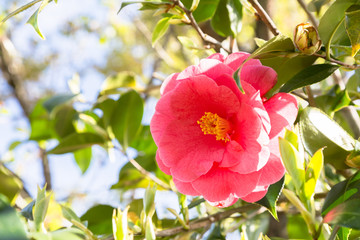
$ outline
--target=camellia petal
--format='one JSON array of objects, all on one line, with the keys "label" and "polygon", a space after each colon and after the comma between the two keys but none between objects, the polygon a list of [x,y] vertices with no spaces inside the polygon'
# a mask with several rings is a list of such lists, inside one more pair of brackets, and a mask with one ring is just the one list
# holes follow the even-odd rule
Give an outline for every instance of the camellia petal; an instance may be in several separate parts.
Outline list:
[{"label": "camellia petal", "polygon": [[269,159],[267,163],[260,171],[261,171],[261,175],[258,184],[259,186],[263,186],[272,184],[277,182],[283,177],[285,173],[285,169],[283,164],[280,158],[274,154],[270,154],[270,155]]},{"label": "camellia petal", "polygon": [[160,151],[157,151],[156,156],[156,160],[159,167],[161,171],[162,171],[166,174],[171,175],[170,168],[164,164],[160,157],[159,152]]},{"label": "camellia petal", "polygon": [[242,197],[242,201],[243,200],[247,202],[254,202],[258,201],[263,198],[266,194],[267,192],[268,186],[260,186],[262,187],[257,187],[253,192],[248,195],[244,197]]},{"label": "camellia petal", "polygon": [[196,196],[200,195],[199,192],[198,192],[193,188],[192,183],[181,182],[181,181],[175,178],[173,178],[173,181],[178,191],[182,193],[187,195]]},{"label": "camellia petal", "polygon": [[255,88],[255,89],[260,91],[260,95],[263,96],[276,84],[277,80],[277,74],[272,68],[260,65],[252,65],[247,67],[246,67],[241,70],[241,80],[245,81]]},{"label": "camellia petal", "polygon": [[237,203],[238,198],[237,198],[232,194],[230,194],[228,198],[224,200],[215,202],[212,202],[208,201],[208,203],[212,206],[222,208],[227,207],[233,205],[236,201]]},{"label": "camellia petal", "polygon": [[177,84],[176,80],[179,74],[180,73],[174,73],[172,74],[166,78],[161,86],[160,91],[161,95],[163,95],[169,91],[173,89],[174,89]]}]

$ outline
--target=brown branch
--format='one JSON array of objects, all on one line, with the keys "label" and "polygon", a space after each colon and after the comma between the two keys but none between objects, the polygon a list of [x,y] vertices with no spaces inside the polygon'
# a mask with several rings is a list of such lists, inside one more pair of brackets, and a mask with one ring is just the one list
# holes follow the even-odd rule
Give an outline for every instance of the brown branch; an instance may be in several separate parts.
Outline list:
[{"label": "brown branch", "polygon": [[323,55],[315,53],[314,55],[313,53],[314,56],[322,58],[329,61],[333,63],[335,63],[341,66],[349,69],[354,70],[360,69],[360,65],[355,64],[353,65],[346,64],[338,60],[332,58],[328,59],[327,58],[325,55]]},{"label": "brown branch", "polygon": [[[18,101],[26,117],[30,121],[31,106],[29,101],[29,97],[24,84],[24,69],[21,58],[19,57],[15,48],[11,40],[4,36],[0,37],[0,68],[7,82],[12,89],[15,97]],[[47,189],[50,190],[51,188],[51,179],[49,166],[47,157],[44,153],[44,149],[39,147],[40,151],[40,155],[42,163],[44,175],[45,182],[47,183]]]},{"label": "brown branch", "polygon": [[253,6],[260,18],[266,25],[272,33],[276,36],[280,34],[280,32],[277,28],[275,24],[267,13],[259,3],[257,0],[248,0],[249,3]]},{"label": "brown branch", "polygon": [[306,5],[304,1],[302,0],[297,0],[299,4],[305,12],[307,15],[310,21],[315,28],[317,28],[318,24],[318,23],[314,15],[308,10]]},{"label": "brown branch", "polygon": [[221,43],[214,38],[204,33],[199,26],[196,21],[191,11],[186,8],[180,0],[172,0],[173,3],[182,9],[185,13],[189,21],[188,25],[189,24],[193,27],[204,42],[211,45],[224,49],[226,52],[231,53],[231,51],[223,46],[222,45]]}]

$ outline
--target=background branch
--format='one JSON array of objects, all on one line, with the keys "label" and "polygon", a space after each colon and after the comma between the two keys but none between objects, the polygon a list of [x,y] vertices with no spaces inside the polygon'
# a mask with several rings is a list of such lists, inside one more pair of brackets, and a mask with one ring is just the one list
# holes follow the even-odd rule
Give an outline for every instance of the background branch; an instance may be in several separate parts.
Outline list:
[{"label": "background branch", "polygon": [[261,6],[257,0],[248,0],[249,3],[253,6],[260,18],[266,25],[272,33],[276,36],[280,34],[280,32],[277,28],[275,24],[267,13],[262,6]]}]

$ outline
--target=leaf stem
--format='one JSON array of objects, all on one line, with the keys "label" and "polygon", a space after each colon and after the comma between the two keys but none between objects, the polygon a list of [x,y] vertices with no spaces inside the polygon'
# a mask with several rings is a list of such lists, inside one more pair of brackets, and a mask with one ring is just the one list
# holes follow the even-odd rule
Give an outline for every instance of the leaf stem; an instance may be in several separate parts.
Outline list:
[{"label": "leaf stem", "polygon": [[338,60],[334,59],[329,56],[327,56],[328,50],[327,51],[326,55],[316,54],[318,53],[313,54],[313,56],[319,57],[329,61],[330,62],[334,63],[346,68],[353,70],[360,69],[360,65],[356,64],[352,65],[346,64]]},{"label": "leaf stem", "polygon": [[339,231],[340,227],[339,225],[335,225],[335,226],[332,231],[331,236],[330,234],[329,240],[333,240],[336,239],[337,233]]}]

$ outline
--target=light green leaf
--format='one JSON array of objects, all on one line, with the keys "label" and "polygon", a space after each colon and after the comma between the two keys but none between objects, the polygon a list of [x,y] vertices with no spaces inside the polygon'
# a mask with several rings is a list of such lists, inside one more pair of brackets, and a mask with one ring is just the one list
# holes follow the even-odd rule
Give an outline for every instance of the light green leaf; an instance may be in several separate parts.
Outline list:
[{"label": "light green leaf", "polygon": [[281,156],[285,167],[287,171],[293,180],[295,186],[298,194],[300,194],[303,190],[303,185],[305,181],[305,163],[303,158],[301,158],[298,152],[294,146],[289,142],[285,139],[279,138],[279,143]]},{"label": "light green leaf", "polygon": [[129,91],[121,96],[117,102],[117,106],[112,110],[117,113],[113,115],[110,123],[113,132],[116,138],[125,150],[135,137],[140,129],[143,112],[143,101],[137,92],[133,91]]},{"label": "light green leaf", "polygon": [[320,175],[323,165],[323,149],[319,149],[313,156],[310,160],[310,161],[305,172],[305,181],[304,190],[305,196],[308,200],[309,199],[313,196],[315,189],[316,183]]},{"label": "light green leaf", "polygon": [[[208,20],[212,18],[216,10],[219,3],[219,0],[200,0],[199,4],[196,9],[193,13],[193,15],[195,19],[198,23],[201,22]],[[198,1],[196,0],[182,0],[183,3],[187,9],[190,9],[193,4],[193,1]]]},{"label": "light green leaf", "polygon": [[144,209],[146,215],[148,216],[151,209],[154,204],[155,197],[156,191],[156,186],[150,187],[150,185],[146,188],[145,195],[143,199]]},{"label": "light green leaf", "polygon": [[54,231],[50,233],[51,236],[51,240],[81,240],[86,239],[86,238],[83,232],[80,230],[76,228],[64,228],[66,229],[61,229]]},{"label": "light green leaf", "polygon": [[124,88],[135,87],[136,84],[135,75],[134,73],[126,71],[122,71],[115,75],[107,77],[101,86],[100,95],[115,94],[119,93],[119,89]]},{"label": "light green leaf", "polygon": [[340,228],[338,232],[337,231],[337,236],[339,239],[340,240],[348,240],[351,232],[352,230],[351,228],[341,227]]},{"label": "light green leaf", "polygon": [[68,207],[64,206],[65,205],[60,204],[61,210],[64,217],[66,219],[71,222],[73,220],[78,221],[76,222],[81,222],[80,218],[76,215],[74,211]]},{"label": "light green leaf", "polygon": [[360,48],[360,6],[358,5],[354,5],[353,8],[347,10],[345,14],[345,25],[346,31],[349,37],[352,47],[352,58],[356,55]]},{"label": "light green leaf", "polygon": [[28,20],[27,23],[28,23],[33,26],[33,27],[38,34],[42,39],[45,39],[40,30],[38,26],[38,16],[39,14],[48,3],[52,1],[50,0],[42,0],[42,1],[40,6]]},{"label": "light green leaf", "polygon": [[14,204],[17,196],[19,194],[23,187],[23,185],[20,179],[19,179],[13,174],[4,166],[0,163],[0,194],[2,194],[7,197],[11,204]]},{"label": "light green leaf", "polygon": [[262,206],[266,207],[273,217],[277,220],[278,220],[278,218],[276,208],[276,204],[279,197],[284,186],[284,177],[277,182],[269,186],[268,190],[266,194],[263,198],[256,202],[256,203],[261,205]]},{"label": "light green leaf", "polygon": [[32,1],[28,3],[17,9],[9,14],[3,19],[1,20],[0,24],[5,22],[6,21],[10,18],[27,9],[31,7],[37,3],[42,1],[44,0],[36,0]]},{"label": "light green leaf", "polygon": [[318,65],[313,65],[309,67],[302,70],[285,83],[283,87],[281,87],[280,91],[283,92],[290,92],[298,88],[305,87],[305,86],[313,84],[325,79],[333,73],[333,72],[339,68],[338,66],[330,64],[316,64]]},{"label": "light green leaf", "polygon": [[197,8],[200,2],[200,0],[193,0],[192,3],[192,4],[189,10],[192,12],[194,12]]},{"label": "light green leaf", "polygon": [[88,148],[81,149],[74,152],[74,157],[76,162],[83,174],[84,174],[90,165],[91,160],[92,156],[92,150],[89,146]]},{"label": "light green leaf", "polygon": [[151,217],[149,217],[151,216],[147,217],[146,222],[145,239],[148,240],[156,240],[155,230],[153,225]]},{"label": "light green leaf", "polygon": [[16,210],[10,206],[6,199],[6,197],[0,194],[0,240],[26,240],[28,239],[26,235],[25,228],[21,220],[18,216]]},{"label": "light green leaf", "polygon": [[160,8],[167,8],[171,7],[172,3],[164,1],[131,1],[127,2],[122,2],[120,8],[117,13],[119,14],[121,10],[127,6],[132,4],[136,4],[138,3],[142,4],[142,8],[141,6],[140,10],[156,10]]},{"label": "light green leaf", "polygon": [[339,225],[345,227],[357,229],[360,229],[360,199],[353,199],[348,201],[347,201],[340,204],[327,213],[323,220],[324,223]]},{"label": "light green leaf", "polygon": [[48,208],[50,200],[51,194],[46,195],[46,187],[45,187],[42,189],[41,190],[38,186],[38,191],[36,200],[34,208],[34,213],[33,218],[34,216],[34,221],[35,227],[38,232],[42,232],[45,230],[43,224]]},{"label": "light green leaf", "polygon": [[115,208],[114,210],[112,219],[112,223],[114,240],[124,240],[129,238],[127,238],[128,234],[128,220],[127,216],[130,206],[127,206],[124,211],[121,211],[120,207],[119,209],[118,207],[117,212]]},{"label": "light green leaf", "polygon": [[53,137],[53,131],[51,125],[50,117],[49,114],[43,105],[44,100],[39,100],[30,114],[30,118],[31,132],[29,139],[30,140],[37,140],[35,141],[45,140]]},{"label": "light green leaf", "polygon": [[307,107],[302,112],[300,116],[300,134],[305,150],[313,156],[317,150],[321,148],[326,147],[323,152],[325,163],[329,163],[338,169],[344,169],[349,167],[344,163],[346,158],[354,148],[355,140],[340,126],[333,120],[317,108]]},{"label": "light green leaf", "polygon": [[168,29],[170,24],[170,19],[171,21],[172,17],[165,17],[158,21],[158,22],[155,27],[153,31],[152,38],[152,45],[154,46],[159,39],[165,34]]},{"label": "light green leaf", "polygon": [[53,127],[59,138],[63,138],[75,132],[76,132],[73,122],[76,118],[77,112],[72,106],[66,104],[64,105],[59,106],[55,109],[54,110],[52,115],[51,113]]},{"label": "light green leaf", "polygon": [[48,154],[60,154],[72,152],[89,147],[96,144],[100,145],[105,144],[106,141],[105,141],[103,137],[97,134],[91,133],[74,133],[61,140],[58,145],[49,151],[48,150]]}]

